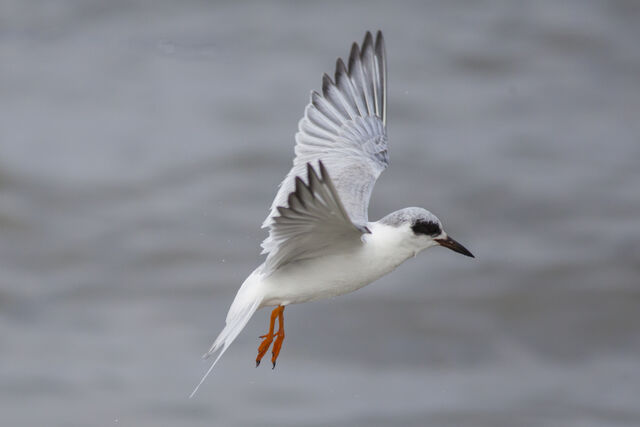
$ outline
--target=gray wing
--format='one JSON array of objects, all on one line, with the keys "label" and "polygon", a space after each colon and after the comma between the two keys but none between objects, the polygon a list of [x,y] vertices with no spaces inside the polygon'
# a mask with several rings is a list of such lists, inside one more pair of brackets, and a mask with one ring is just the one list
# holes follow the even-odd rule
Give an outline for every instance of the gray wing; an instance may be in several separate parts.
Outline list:
[{"label": "gray wing", "polygon": [[[347,67],[342,60],[338,58],[335,73],[335,82],[325,74],[323,78],[322,93],[312,92],[311,101],[305,110],[305,114],[299,123],[296,137],[295,156],[292,168],[282,183],[270,209],[270,213],[262,226],[271,228],[279,206],[285,206],[289,195],[294,190],[296,177],[304,175],[307,163],[322,160],[332,179],[339,197],[351,221],[362,227],[368,222],[368,204],[375,181],[388,164],[386,125],[386,61],[383,34],[378,32],[374,43],[371,33],[367,32],[361,48],[353,42]],[[264,253],[269,253],[273,248],[268,237],[263,244]]]},{"label": "gray wing", "polygon": [[[275,268],[298,258],[289,248],[296,248],[304,240],[304,254],[321,253],[326,242],[313,237],[295,238],[296,245],[288,243],[291,235],[278,231],[278,221],[283,222],[280,209],[290,206],[291,195],[298,191],[299,181],[308,170],[310,162],[314,164],[322,160],[321,168],[326,168],[327,181],[331,184],[337,205],[344,211],[344,215],[335,213],[338,217],[344,216],[343,221],[357,230],[366,230],[369,201],[375,182],[389,163],[386,128],[387,68],[383,35],[379,30],[374,41],[370,32],[366,33],[361,49],[356,42],[352,44],[347,68],[341,58],[336,62],[335,83],[326,73],[322,80],[322,94],[311,92],[311,102],[306,106],[304,117],[299,121],[293,166],[280,186],[267,217],[262,226],[269,229],[269,235],[262,243],[263,253],[267,254],[267,268]],[[313,230],[319,230],[320,226],[316,224]]]},{"label": "gray wing", "polygon": [[361,235],[370,231],[364,227],[359,227],[352,223],[340,200],[336,190],[322,161],[318,161],[319,176],[311,164],[307,164],[307,184],[299,177],[295,177],[295,190],[289,194],[286,207],[277,207],[279,215],[274,217],[271,225],[268,245],[273,245],[265,263],[266,272],[270,272],[287,263],[315,257],[361,244]]}]

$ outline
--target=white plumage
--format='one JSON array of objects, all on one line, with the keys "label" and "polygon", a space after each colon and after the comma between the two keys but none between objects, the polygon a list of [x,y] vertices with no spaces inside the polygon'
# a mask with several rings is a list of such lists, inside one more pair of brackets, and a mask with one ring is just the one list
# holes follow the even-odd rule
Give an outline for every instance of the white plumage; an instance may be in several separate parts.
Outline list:
[{"label": "white plumage", "polygon": [[[224,328],[204,357],[208,357],[218,352],[216,359],[193,392],[193,396],[223,354],[245,326],[257,309],[267,306],[276,306],[269,331],[259,349],[258,363],[274,337],[273,326],[277,314],[282,330],[284,306],[336,296],[357,290],[393,270],[408,258],[431,246],[441,245],[468,256],[473,255],[443,231],[441,222],[431,213],[421,208],[406,208],[395,212],[376,222],[368,221],[368,203],[376,180],[388,164],[388,150],[386,130],[386,89],[387,75],[385,49],[382,33],[378,32],[375,39],[367,32],[361,47],[353,43],[347,67],[341,59],[337,60],[334,83],[325,73],[322,83],[322,94],[312,91],[311,100],[298,126],[293,167],[281,184],[263,226],[270,231],[262,246],[267,259],[242,284],[229,310]],[[272,358],[274,365],[284,338],[284,331],[279,329]]]}]

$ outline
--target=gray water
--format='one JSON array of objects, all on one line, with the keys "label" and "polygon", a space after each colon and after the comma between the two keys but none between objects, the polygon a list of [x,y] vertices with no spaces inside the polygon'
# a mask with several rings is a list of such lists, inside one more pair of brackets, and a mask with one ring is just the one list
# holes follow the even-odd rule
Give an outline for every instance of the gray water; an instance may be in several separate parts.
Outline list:
[{"label": "gray water", "polygon": [[[43,1],[2,1],[0,11],[0,426],[476,426],[640,426],[640,4],[635,1],[446,1],[423,3],[266,3]],[[378,28],[385,31],[389,63],[389,128],[391,165],[378,182],[369,212],[373,220],[404,206],[423,206],[441,217],[449,233],[476,253],[475,261],[435,247],[364,290],[334,300],[289,307],[285,313],[287,336],[276,370],[253,366],[259,336],[267,328],[268,310],[259,311],[193,400],[186,397],[209,365],[199,359],[222,327],[227,308],[239,284],[260,261],[259,244],[266,234],[258,228],[292,159],[294,133],[311,89],[319,89],[321,73],[332,71],[336,56],[346,56],[351,42]]]}]

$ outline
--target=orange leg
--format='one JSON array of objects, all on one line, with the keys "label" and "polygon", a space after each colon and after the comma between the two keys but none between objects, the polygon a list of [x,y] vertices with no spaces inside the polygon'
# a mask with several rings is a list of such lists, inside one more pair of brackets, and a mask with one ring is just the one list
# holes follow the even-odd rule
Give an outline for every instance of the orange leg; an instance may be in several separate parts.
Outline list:
[{"label": "orange leg", "polygon": [[258,349],[258,354],[256,358],[256,367],[260,365],[261,360],[271,345],[274,337],[274,327],[276,318],[279,318],[279,330],[277,333],[276,342],[274,345],[272,361],[275,368],[275,360],[279,352],[284,338],[283,317],[284,306],[278,306],[272,311],[271,316],[269,330],[266,335],[260,336],[263,340]]},{"label": "orange leg", "polygon": [[280,352],[285,337],[284,328],[284,320],[283,313],[285,307],[281,305],[281,309],[278,316],[279,324],[279,328],[277,334],[276,339],[273,345],[272,354],[272,369],[274,369],[276,365],[276,361]]}]

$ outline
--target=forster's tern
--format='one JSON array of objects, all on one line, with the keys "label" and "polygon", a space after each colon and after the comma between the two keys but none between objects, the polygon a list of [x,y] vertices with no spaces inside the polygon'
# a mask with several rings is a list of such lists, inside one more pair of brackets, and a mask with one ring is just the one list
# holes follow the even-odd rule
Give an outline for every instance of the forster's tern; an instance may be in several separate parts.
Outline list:
[{"label": "forster's tern", "polygon": [[[341,59],[337,60],[334,82],[326,73],[322,81],[322,93],[312,92],[311,99],[298,126],[293,167],[281,184],[263,227],[270,231],[262,246],[266,261],[254,270],[240,287],[226,317],[226,325],[204,357],[218,353],[217,357],[193,392],[193,396],[223,354],[245,326],[257,309],[274,305],[269,328],[258,349],[257,366],[273,342],[272,363],[274,367],[284,339],[283,311],[287,305],[312,301],[352,292],[391,272],[406,260],[427,248],[439,245],[470,257],[474,256],[445,232],[439,219],[427,210],[415,207],[400,209],[375,222],[368,221],[368,204],[375,181],[388,164],[388,147],[386,131],[386,87],[387,73],[383,33],[378,32],[374,41],[371,33],[367,32],[361,47],[353,42],[347,66]],[[278,332],[274,332],[276,318],[279,324]]]}]

